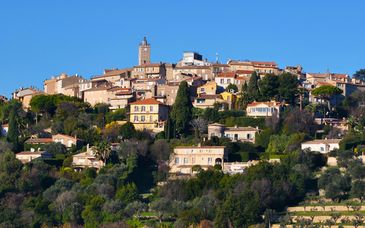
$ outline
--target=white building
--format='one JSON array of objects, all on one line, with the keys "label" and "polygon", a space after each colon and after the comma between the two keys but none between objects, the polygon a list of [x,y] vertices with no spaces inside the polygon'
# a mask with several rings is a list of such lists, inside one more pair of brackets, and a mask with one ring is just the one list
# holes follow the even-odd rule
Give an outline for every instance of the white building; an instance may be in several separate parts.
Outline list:
[{"label": "white building", "polygon": [[52,158],[52,156],[49,152],[43,151],[24,151],[16,154],[16,158],[22,162],[23,164],[28,163],[36,159],[47,159]]},{"label": "white building", "polygon": [[249,142],[254,143],[256,134],[260,131],[257,126],[256,128],[248,126],[249,127],[236,127],[238,126],[230,127],[226,127],[223,125],[218,123],[214,123],[209,125],[208,126],[208,139],[211,139],[211,137],[215,136],[220,138],[223,137],[229,138],[232,141],[236,141]]},{"label": "white building", "polygon": [[170,173],[175,174],[183,174],[190,175],[194,174],[193,169],[194,166],[199,166],[203,169],[207,169],[215,165],[219,165],[224,166],[224,159],[226,158],[225,147],[223,146],[202,146],[179,146],[174,148],[174,153],[171,155],[169,165],[170,169]]},{"label": "white building", "polygon": [[339,149],[339,144],[341,140],[342,139],[322,139],[320,140],[314,140],[305,142],[301,144],[301,149],[304,150],[308,149],[312,151],[316,151],[324,154],[328,153],[333,150],[338,149]]},{"label": "white building", "polygon": [[279,117],[282,110],[284,106],[282,103],[274,101],[269,101],[271,102],[253,102],[247,105],[246,111],[247,115],[247,116],[258,117],[262,117],[275,116]]}]

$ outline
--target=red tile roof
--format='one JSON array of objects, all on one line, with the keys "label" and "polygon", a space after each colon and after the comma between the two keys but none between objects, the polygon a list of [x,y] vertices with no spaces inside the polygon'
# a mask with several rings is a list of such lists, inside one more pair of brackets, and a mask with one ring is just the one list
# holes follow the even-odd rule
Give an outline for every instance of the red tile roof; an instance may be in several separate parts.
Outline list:
[{"label": "red tile roof", "polygon": [[250,75],[254,73],[254,71],[246,70],[238,70],[237,69],[236,74],[250,74]]},{"label": "red tile roof", "polygon": [[164,104],[160,102],[155,99],[151,98],[147,98],[149,99],[140,100],[135,102],[130,103],[130,105],[144,105],[142,104],[151,105],[156,104],[160,105],[164,105]]},{"label": "red tile roof", "polygon": [[43,144],[52,143],[53,141],[53,139],[51,138],[31,138],[25,141],[26,144]]},{"label": "red tile roof", "polygon": [[263,104],[270,106],[277,106],[281,104],[280,102],[272,101],[268,102],[253,102],[248,104],[248,105],[246,106],[251,107]]},{"label": "red tile roof", "polygon": [[217,77],[222,77],[233,78],[237,75],[236,74],[235,72],[223,72],[219,73]]}]

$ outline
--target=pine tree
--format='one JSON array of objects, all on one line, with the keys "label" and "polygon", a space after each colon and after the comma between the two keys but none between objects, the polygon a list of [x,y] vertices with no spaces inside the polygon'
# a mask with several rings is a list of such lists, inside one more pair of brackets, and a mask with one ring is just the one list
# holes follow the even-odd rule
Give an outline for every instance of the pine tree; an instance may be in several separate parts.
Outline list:
[{"label": "pine tree", "polygon": [[247,91],[247,92],[249,99],[250,102],[260,100],[260,93],[258,83],[259,77],[255,71],[251,76],[248,84]]},{"label": "pine tree", "polygon": [[186,135],[188,133],[189,127],[189,122],[191,121],[192,117],[192,104],[190,98],[189,89],[188,85],[186,81],[184,81],[180,83],[178,91],[175,102],[172,107],[171,118],[174,123],[174,125],[175,129],[178,134]]}]

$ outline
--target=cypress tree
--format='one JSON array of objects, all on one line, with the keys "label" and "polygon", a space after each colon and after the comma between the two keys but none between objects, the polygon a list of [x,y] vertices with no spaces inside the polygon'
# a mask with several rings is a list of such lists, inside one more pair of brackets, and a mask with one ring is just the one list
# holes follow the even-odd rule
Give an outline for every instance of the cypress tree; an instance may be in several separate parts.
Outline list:
[{"label": "cypress tree", "polygon": [[192,117],[192,104],[190,98],[189,88],[187,83],[188,82],[184,81],[180,83],[177,95],[175,102],[172,107],[171,118],[174,123],[174,125],[175,129],[178,134],[186,135],[188,133],[189,127],[189,122],[191,121]]},{"label": "cypress tree", "polygon": [[259,77],[255,71],[251,76],[247,87],[247,92],[250,102],[259,100],[261,95],[260,94],[258,83]]},{"label": "cypress tree", "polygon": [[13,106],[9,114],[9,128],[7,136],[7,141],[13,144],[13,150],[18,151],[19,149],[19,131],[17,121],[16,109]]}]

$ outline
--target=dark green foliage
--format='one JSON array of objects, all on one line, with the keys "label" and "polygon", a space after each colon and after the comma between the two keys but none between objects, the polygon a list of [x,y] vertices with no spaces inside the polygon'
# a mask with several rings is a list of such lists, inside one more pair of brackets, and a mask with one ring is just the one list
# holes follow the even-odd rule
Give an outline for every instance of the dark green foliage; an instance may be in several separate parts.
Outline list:
[{"label": "dark green foliage", "polygon": [[261,94],[263,100],[275,100],[278,98],[279,80],[278,76],[277,75],[269,74],[267,75],[265,75],[259,82],[259,86]]},{"label": "dark green foliage", "polygon": [[359,69],[358,72],[357,70],[353,76],[353,78],[365,81],[365,69]]},{"label": "dark green foliage", "polygon": [[238,92],[238,89],[236,85],[234,84],[230,84],[226,87],[225,91],[237,93],[235,92]]},{"label": "dark green foliage", "polygon": [[250,102],[255,101],[259,101],[261,97],[261,93],[260,92],[258,83],[259,79],[259,77],[257,73],[255,71],[251,76],[247,87],[247,91],[248,101]]},{"label": "dark green foliage", "polygon": [[284,101],[292,105],[296,104],[295,103],[296,98],[298,94],[298,88],[299,82],[296,76],[289,73],[284,73],[280,75],[279,76],[279,84],[278,93],[279,99],[280,101]]},{"label": "dark green foliage", "polygon": [[179,87],[175,102],[172,107],[172,110],[170,115],[172,120],[173,120],[175,129],[178,134],[185,135],[188,133],[189,128],[189,124],[191,120],[192,116],[192,104],[190,98],[189,88],[187,83],[186,81],[182,81],[179,86]]},{"label": "dark green foliage", "polygon": [[134,125],[130,122],[128,122],[126,123],[120,127],[120,134],[123,138],[124,139],[130,139],[134,137],[136,133],[136,131]]}]

